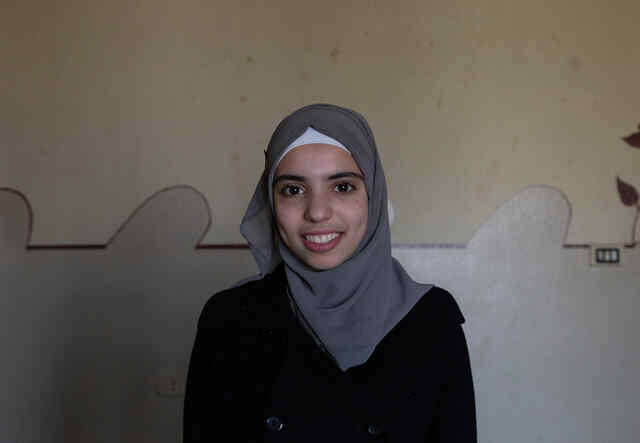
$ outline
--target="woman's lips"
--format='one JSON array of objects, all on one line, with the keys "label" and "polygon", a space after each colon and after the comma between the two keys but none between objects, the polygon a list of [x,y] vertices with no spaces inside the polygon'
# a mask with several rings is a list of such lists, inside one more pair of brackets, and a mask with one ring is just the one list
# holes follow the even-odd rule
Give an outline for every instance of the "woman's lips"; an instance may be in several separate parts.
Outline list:
[{"label": "woman's lips", "polygon": [[314,252],[326,252],[334,248],[341,240],[343,236],[343,233],[335,232],[330,233],[320,234],[308,234],[301,237],[306,248]]}]

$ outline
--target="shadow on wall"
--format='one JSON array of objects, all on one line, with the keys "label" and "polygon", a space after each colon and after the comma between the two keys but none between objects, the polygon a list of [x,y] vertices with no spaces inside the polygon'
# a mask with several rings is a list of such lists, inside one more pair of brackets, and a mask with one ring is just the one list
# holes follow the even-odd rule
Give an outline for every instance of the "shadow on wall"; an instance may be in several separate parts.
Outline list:
[{"label": "shadow on wall", "polygon": [[[200,309],[211,294],[257,271],[247,249],[196,247],[211,224],[210,208],[201,194],[187,186],[160,191],[142,205],[107,244],[85,248],[28,248],[33,214],[26,199],[16,191],[0,189],[0,278],[3,283],[1,297],[7,332],[0,340],[5,362],[0,368],[6,422],[2,422],[1,441],[30,442],[180,442],[181,396],[159,396],[153,388],[156,380],[183,380]],[[589,268],[586,250],[562,247],[570,220],[570,204],[558,190],[543,186],[525,189],[496,211],[464,248],[394,247],[394,254],[415,278],[451,289],[464,311],[477,395],[479,441],[538,442],[542,441],[629,442],[640,436],[640,425],[633,415],[640,391],[635,375],[640,372],[640,350],[634,338],[640,334],[635,315],[640,307],[640,255],[636,249],[624,250],[622,267]]]},{"label": "shadow on wall", "polygon": [[256,271],[248,251],[227,250],[224,256],[194,249],[208,228],[211,219],[208,204],[199,193],[188,187],[179,187],[157,193],[141,206],[105,246],[47,249],[28,249],[33,212],[24,196],[13,190],[0,191],[0,262],[1,298],[7,331],[0,340],[5,362],[0,370],[5,411],[0,440],[23,443],[120,441],[157,442],[180,441],[181,398],[158,397],[154,390],[153,381],[169,377],[183,379],[200,308],[212,293]]}]

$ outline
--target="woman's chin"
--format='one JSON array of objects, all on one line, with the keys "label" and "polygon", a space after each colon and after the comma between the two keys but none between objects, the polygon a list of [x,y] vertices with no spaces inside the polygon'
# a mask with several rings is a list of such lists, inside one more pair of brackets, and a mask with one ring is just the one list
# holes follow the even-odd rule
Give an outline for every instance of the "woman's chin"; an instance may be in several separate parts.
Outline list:
[{"label": "woman's chin", "polygon": [[317,256],[317,254],[306,254],[305,257],[299,257],[307,266],[316,271],[326,271],[337,267],[345,261],[345,259],[334,254],[325,254],[322,256]]}]

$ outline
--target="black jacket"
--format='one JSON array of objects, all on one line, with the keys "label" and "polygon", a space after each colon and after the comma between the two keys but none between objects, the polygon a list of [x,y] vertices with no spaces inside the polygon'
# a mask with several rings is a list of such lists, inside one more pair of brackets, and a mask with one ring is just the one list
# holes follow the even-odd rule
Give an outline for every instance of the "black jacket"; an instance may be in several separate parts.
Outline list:
[{"label": "black jacket", "polygon": [[467,347],[461,325],[464,320],[455,301],[447,291],[437,287],[432,288],[378,345],[369,360],[343,373],[302,328],[292,314],[286,293],[286,278],[282,266],[265,278],[216,294],[206,304],[201,315],[188,373],[184,407],[184,443],[272,442],[325,443],[373,441],[401,443],[421,442],[476,443],[475,403]]}]

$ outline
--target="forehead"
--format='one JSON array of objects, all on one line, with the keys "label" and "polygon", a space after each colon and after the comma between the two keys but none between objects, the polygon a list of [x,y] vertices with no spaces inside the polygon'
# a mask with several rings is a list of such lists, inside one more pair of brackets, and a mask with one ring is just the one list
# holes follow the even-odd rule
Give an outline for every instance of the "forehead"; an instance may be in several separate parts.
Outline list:
[{"label": "forehead", "polygon": [[322,144],[311,144],[299,146],[295,148],[286,154],[280,162],[276,170],[275,176],[283,174],[293,174],[307,176],[317,176],[329,175],[336,172],[353,172],[362,173],[352,155],[340,148],[332,145]]}]

